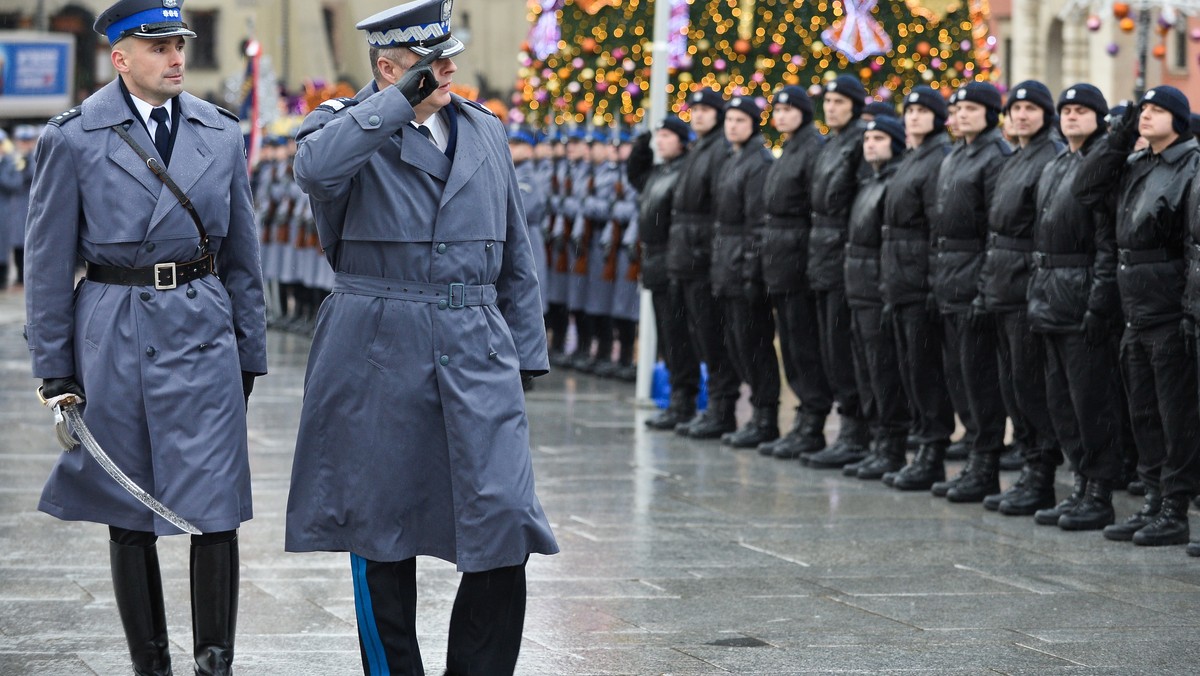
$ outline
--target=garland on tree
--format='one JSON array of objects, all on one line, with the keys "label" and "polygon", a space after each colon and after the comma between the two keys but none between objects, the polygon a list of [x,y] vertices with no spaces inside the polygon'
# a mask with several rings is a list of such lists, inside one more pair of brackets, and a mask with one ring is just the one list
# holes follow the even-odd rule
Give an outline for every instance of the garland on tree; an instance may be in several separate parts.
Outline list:
[{"label": "garland on tree", "polygon": [[[679,113],[689,92],[700,87],[718,88],[726,95],[754,96],[764,105],[773,91],[784,84],[817,88],[843,71],[857,74],[876,100],[893,101],[917,84],[927,84],[948,94],[967,81],[996,79],[990,58],[996,42],[987,32],[988,0],[657,0],[673,3],[668,95],[671,112]],[[519,55],[519,68],[513,100],[515,116],[542,126],[592,123],[635,125],[643,119],[649,87],[654,0],[528,0],[532,30]]]}]

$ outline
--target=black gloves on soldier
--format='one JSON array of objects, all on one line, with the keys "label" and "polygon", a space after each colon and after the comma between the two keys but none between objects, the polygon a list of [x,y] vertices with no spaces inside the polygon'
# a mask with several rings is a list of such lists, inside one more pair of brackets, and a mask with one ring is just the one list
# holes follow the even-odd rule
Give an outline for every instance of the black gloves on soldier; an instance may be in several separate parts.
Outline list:
[{"label": "black gloves on soldier", "polygon": [[442,56],[442,48],[438,47],[422,58],[404,73],[402,77],[394,84],[405,96],[411,106],[415,107],[435,92],[440,85],[431,65]]},{"label": "black gloves on soldier", "polygon": [[49,378],[43,379],[43,384],[41,390],[42,396],[47,399],[66,394],[73,394],[84,398],[84,393],[82,388],[73,376],[58,378]]}]

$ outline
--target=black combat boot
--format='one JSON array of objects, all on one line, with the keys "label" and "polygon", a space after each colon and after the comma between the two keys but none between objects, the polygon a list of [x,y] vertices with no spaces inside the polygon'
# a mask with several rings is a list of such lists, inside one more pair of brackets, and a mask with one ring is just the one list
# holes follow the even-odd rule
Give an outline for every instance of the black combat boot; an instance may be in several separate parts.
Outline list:
[{"label": "black combat boot", "polygon": [[1025,444],[1015,439],[1012,444],[1006,446],[1003,452],[1000,456],[999,465],[1000,470],[1005,471],[1013,471],[1022,469],[1025,464],[1024,456]]},{"label": "black combat boot", "polygon": [[1148,486],[1143,505],[1140,510],[1121,523],[1115,523],[1104,528],[1102,533],[1106,539],[1117,541],[1130,541],[1138,530],[1155,520],[1162,510],[1163,500],[1158,488],[1152,488]]},{"label": "black combat boot", "polygon": [[1010,495],[1000,502],[998,511],[1003,514],[1011,516],[1030,516],[1042,509],[1053,507],[1056,501],[1054,485],[1056,467],[1049,465],[1038,464],[1028,467],[1026,480],[1021,490]]},{"label": "black combat boot", "polygon": [[969,457],[970,449],[970,444],[964,439],[951,443],[947,448],[945,455],[945,460],[964,460]]},{"label": "black combat boot", "polygon": [[1039,525],[1057,525],[1062,515],[1072,510],[1085,496],[1088,480],[1081,474],[1076,471],[1072,491],[1070,495],[1053,507],[1037,510],[1034,514],[1035,523]]},{"label": "black combat boot", "polygon": [[690,436],[691,427],[700,423],[704,418],[706,411],[697,411],[690,420],[677,424],[674,429],[675,434],[686,437]]},{"label": "black combat boot", "polygon": [[930,488],[931,493],[937,497],[945,497],[949,490],[959,482],[966,475],[974,471],[974,465],[978,459],[977,455],[973,452],[968,454],[965,465],[958,474],[948,480],[944,479],[933,484]]},{"label": "black combat boot", "polygon": [[699,419],[689,425],[686,436],[696,439],[717,439],[736,429],[735,407],[736,402],[710,402],[709,407]]},{"label": "black combat boot", "polygon": [[1190,534],[1187,512],[1190,500],[1186,494],[1162,497],[1162,507],[1156,518],[1135,532],[1132,536],[1133,544],[1141,546],[1161,546],[1189,544]]},{"label": "black combat boot", "polygon": [[876,451],[874,460],[859,467],[856,473],[857,478],[864,480],[880,480],[887,472],[897,472],[904,467],[906,459],[907,444],[905,439],[894,436],[881,438],[876,444]]},{"label": "black combat boot", "polygon": [[796,442],[796,438],[800,433],[803,423],[803,416],[797,409],[793,422],[792,428],[784,435],[774,440],[762,443],[756,448],[759,454],[765,456],[773,456],[776,449],[780,446]]},{"label": "black combat boot", "polygon": [[1060,529],[1068,531],[1099,530],[1115,522],[1115,514],[1112,502],[1112,482],[1100,479],[1092,479],[1087,481],[1087,487],[1084,497],[1069,511],[1060,517],[1057,524]]},{"label": "black combat boot", "polygon": [[722,442],[737,449],[757,448],[759,444],[777,439],[779,435],[778,422],[778,411],[777,407],[765,408],[759,408],[755,407],[750,421],[741,429],[726,437],[722,436]]},{"label": "black combat boot", "polygon": [[963,503],[980,502],[988,495],[999,492],[999,451],[977,451],[978,456],[973,466],[973,471],[962,476],[955,486],[949,488],[946,494],[947,500],[954,503]]},{"label": "black combat boot", "polygon": [[172,672],[159,566],[156,545],[146,547],[121,545],[110,541],[110,558],[115,600],[129,647],[134,676],[171,676]]},{"label": "black combat boot", "polygon": [[649,429],[658,430],[672,430],[678,425],[691,419],[695,411],[695,396],[684,393],[672,391],[668,407],[658,414],[646,420],[645,424]]},{"label": "black combat boot", "polygon": [[1021,473],[1016,481],[1008,488],[998,493],[990,495],[985,497],[982,503],[984,508],[990,511],[997,511],[1001,502],[1007,498],[1023,489],[1031,471],[1030,465],[1025,465],[1022,469]]},{"label": "black combat boot", "polygon": [[238,605],[239,571],[239,557],[237,537],[230,540],[214,544],[192,545],[191,550],[190,572],[195,671],[196,676],[231,676],[234,656],[234,642]]},{"label": "black combat boot", "polygon": [[801,412],[799,416],[800,420],[797,431],[792,443],[785,445],[781,444],[776,446],[773,453],[774,457],[781,459],[794,459],[806,454],[815,454],[826,447],[826,441],[824,435],[826,415]]},{"label": "black combat boot", "polygon": [[863,419],[841,415],[839,435],[833,446],[808,456],[801,456],[801,461],[814,469],[830,469],[841,468],[850,463],[859,461],[866,456],[870,432],[869,427]]},{"label": "black combat boot", "polygon": [[878,449],[883,439],[873,439],[868,443],[866,455],[859,460],[842,466],[842,475],[850,477],[856,477],[859,468],[875,460],[878,456]]},{"label": "black combat boot", "polygon": [[927,490],[935,483],[945,478],[944,458],[946,446],[940,443],[931,443],[920,447],[912,462],[898,472],[892,482],[892,487],[902,491]]},{"label": "black combat boot", "polygon": [[1135,479],[1126,485],[1126,490],[1130,495],[1141,496],[1147,495],[1147,484],[1139,479]]},{"label": "black combat boot", "polygon": [[1187,555],[1191,557],[1200,557],[1200,541],[1194,541],[1188,543],[1186,550]]}]

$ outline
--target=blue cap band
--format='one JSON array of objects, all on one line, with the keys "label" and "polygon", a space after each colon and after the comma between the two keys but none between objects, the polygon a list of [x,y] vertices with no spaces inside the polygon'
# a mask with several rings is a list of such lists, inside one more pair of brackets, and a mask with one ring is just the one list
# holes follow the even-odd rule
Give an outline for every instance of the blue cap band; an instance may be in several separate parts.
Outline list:
[{"label": "blue cap band", "polygon": [[138,28],[144,24],[151,26],[160,26],[165,23],[175,26],[182,27],[182,13],[178,7],[172,8],[158,7],[136,13],[113,23],[106,29],[105,34],[111,44],[115,44],[128,31]]}]

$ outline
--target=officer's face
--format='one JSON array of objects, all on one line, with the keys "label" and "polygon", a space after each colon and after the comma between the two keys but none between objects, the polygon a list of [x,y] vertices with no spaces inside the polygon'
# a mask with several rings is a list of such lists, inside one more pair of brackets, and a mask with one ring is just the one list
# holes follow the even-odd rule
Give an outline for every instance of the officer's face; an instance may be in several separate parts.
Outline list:
[{"label": "officer's face", "polygon": [[515,141],[509,143],[511,153],[514,163],[519,163],[529,160],[533,155],[533,149],[529,144]]},{"label": "officer's face", "polygon": [[752,135],[754,122],[751,116],[740,110],[736,109],[731,109],[726,112],[724,126],[725,136],[729,142],[739,146],[746,143]]},{"label": "officer's face", "polygon": [[853,118],[853,103],[851,98],[835,92],[827,92],[823,98],[823,110],[827,126],[836,131],[841,129],[850,123]]},{"label": "officer's face", "polygon": [[546,159],[551,157],[554,150],[551,144],[546,143],[542,143],[534,147],[534,156],[538,159]]},{"label": "officer's face", "polygon": [[1138,127],[1140,134],[1151,146],[1165,141],[1175,134],[1173,127],[1173,117],[1169,111],[1153,103],[1145,103],[1142,107]]},{"label": "officer's face", "polygon": [[[418,115],[418,119],[426,119],[421,116],[421,112],[427,112],[427,116],[439,110],[450,103],[451,99],[450,89],[453,75],[457,70],[457,66],[451,58],[442,58],[435,61],[432,65],[432,69],[439,83],[438,89],[418,105]],[[394,82],[399,80],[407,70],[417,63],[421,57],[410,50],[404,49],[399,51],[398,60],[394,62],[397,66]]]},{"label": "officer's face", "polygon": [[658,154],[663,160],[668,161],[674,159],[682,154],[683,144],[679,135],[667,129],[660,129],[655,132],[654,141]]},{"label": "officer's face", "polygon": [[771,122],[775,129],[781,133],[786,134],[792,133],[799,129],[803,121],[803,112],[797,107],[787,104],[780,103],[773,106],[771,116]]},{"label": "officer's face", "polygon": [[566,155],[569,160],[574,161],[587,158],[588,154],[588,146],[580,140],[573,139],[567,142],[566,151]]},{"label": "officer's face", "polygon": [[932,110],[920,104],[910,104],[905,108],[904,115],[904,120],[906,132],[911,135],[915,136],[924,137],[933,132],[935,116]]},{"label": "officer's face", "polygon": [[182,36],[152,39],[127,37],[117,42],[111,53],[112,65],[121,75],[132,95],[155,106],[159,106],[180,93],[183,89],[185,61],[184,50],[185,42]]},{"label": "officer's face", "polygon": [[603,143],[592,143],[589,149],[589,154],[590,160],[594,163],[602,163],[609,160],[609,149],[607,145]]},{"label": "officer's face", "polygon": [[1015,102],[1009,107],[1008,116],[1012,123],[1012,134],[1018,138],[1029,139],[1044,127],[1045,112],[1041,107],[1030,102],[1021,100]]},{"label": "officer's face", "polygon": [[868,130],[864,133],[863,142],[863,148],[864,160],[873,164],[881,164],[890,160],[893,156],[891,145],[891,138],[887,133],[876,130]]},{"label": "officer's face", "polygon": [[17,153],[23,156],[27,156],[31,154],[36,144],[36,140],[15,140],[15,146]]},{"label": "officer's face", "polygon": [[702,136],[710,132],[716,127],[718,118],[718,112],[715,108],[705,105],[695,104],[690,109],[690,123],[692,128],[698,136]]},{"label": "officer's face", "polygon": [[984,131],[987,126],[986,114],[988,109],[981,104],[971,101],[961,101],[957,106],[955,118],[956,122],[956,130],[959,134],[972,139]]},{"label": "officer's face", "polygon": [[1060,125],[1063,135],[1070,141],[1084,140],[1092,135],[1098,128],[1096,112],[1080,104],[1068,104],[1063,106],[1059,112],[1060,116]]}]

